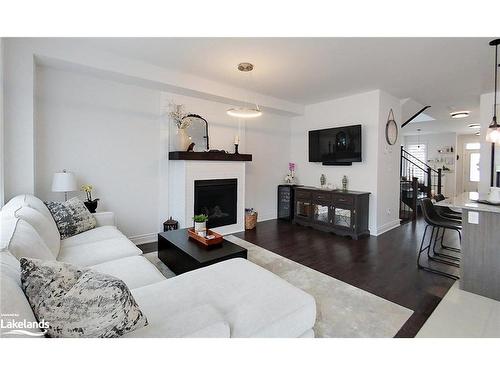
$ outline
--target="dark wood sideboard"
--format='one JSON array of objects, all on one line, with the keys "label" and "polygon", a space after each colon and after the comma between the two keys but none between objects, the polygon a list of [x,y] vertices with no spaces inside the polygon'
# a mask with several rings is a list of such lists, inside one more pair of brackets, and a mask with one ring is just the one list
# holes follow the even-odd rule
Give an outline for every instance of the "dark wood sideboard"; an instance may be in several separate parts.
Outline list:
[{"label": "dark wood sideboard", "polygon": [[303,187],[295,187],[294,197],[295,201],[294,223],[312,227],[319,230],[331,232],[340,235],[351,236],[354,240],[362,236],[369,236],[370,234],[368,227],[369,211],[369,193],[356,191],[330,190],[301,186]]}]

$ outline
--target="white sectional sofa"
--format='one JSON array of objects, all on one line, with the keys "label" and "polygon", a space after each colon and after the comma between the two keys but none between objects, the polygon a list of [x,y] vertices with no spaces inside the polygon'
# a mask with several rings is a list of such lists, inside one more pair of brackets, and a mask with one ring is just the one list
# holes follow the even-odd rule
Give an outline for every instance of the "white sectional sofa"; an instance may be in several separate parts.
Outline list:
[{"label": "white sectional sofa", "polygon": [[[26,257],[57,260],[93,269],[122,279],[128,286],[141,309],[148,319],[150,325],[127,334],[123,337],[312,337],[316,314],[315,301],[310,295],[291,285],[272,273],[244,259],[233,259],[167,279],[143,256],[141,251],[116,228],[113,215],[109,213],[95,214],[98,224],[96,228],[61,241],[56,226],[50,213],[42,201],[31,195],[21,195],[14,198],[3,207],[1,213],[0,256],[0,311],[3,319],[37,321],[21,288],[19,258]],[[1,337],[8,337],[9,328],[0,328]],[[39,329],[31,329],[33,333],[38,334]]]}]

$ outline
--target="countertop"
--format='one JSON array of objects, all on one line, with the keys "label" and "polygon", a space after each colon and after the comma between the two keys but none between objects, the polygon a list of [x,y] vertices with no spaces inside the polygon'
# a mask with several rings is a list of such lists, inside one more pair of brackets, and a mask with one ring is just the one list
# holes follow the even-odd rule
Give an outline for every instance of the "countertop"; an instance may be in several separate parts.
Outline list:
[{"label": "countertop", "polygon": [[477,211],[500,213],[500,205],[491,205],[477,202],[478,199],[487,199],[487,195],[481,195],[476,192],[467,192],[459,195],[436,203],[436,205],[441,206],[445,206],[463,209],[469,209]]}]

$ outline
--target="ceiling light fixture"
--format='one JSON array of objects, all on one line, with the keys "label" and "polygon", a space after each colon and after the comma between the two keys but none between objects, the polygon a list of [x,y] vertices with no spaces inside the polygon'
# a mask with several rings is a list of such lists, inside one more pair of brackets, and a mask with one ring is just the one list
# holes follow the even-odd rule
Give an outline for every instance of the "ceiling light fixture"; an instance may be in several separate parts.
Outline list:
[{"label": "ceiling light fixture", "polygon": [[498,46],[500,43],[500,39],[495,39],[488,44],[491,46],[495,46],[495,50],[494,81],[495,79],[494,86],[494,95],[493,114],[492,121],[489,126],[486,136],[486,141],[493,143],[500,144],[500,126],[497,121],[496,111],[497,103],[497,82],[498,60]]},{"label": "ceiling light fixture", "polygon": [[470,115],[470,111],[455,111],[450,113],[450,116],[455,119],[464,118],[468,117]]},{"label": "ceiling light fixture", "polygon": [[480,136],[480,132],[479,131],[475,133],[476,136]]},{"label": "ceiling light fixture", "polygon": [[468,127],[472,129],[476,129],[480,128],[480,124],[478,123],[471,123],[473,124],[469,124]]},{"label": "ceiling light fixture", "polygon": [[[231,108],[226,111],[227,114],[234,117],[247,119],[252,118],[260,117],[262,114],[262,112],[257,104],[255,102],[254,106],[242,107],[237,107]],[[253,71],[254,65],[250,63],[244,63],[246,62],[238,64],[238,70],[242,72],[249,73]],[[247,102],[248,104],[248,99]]]}]

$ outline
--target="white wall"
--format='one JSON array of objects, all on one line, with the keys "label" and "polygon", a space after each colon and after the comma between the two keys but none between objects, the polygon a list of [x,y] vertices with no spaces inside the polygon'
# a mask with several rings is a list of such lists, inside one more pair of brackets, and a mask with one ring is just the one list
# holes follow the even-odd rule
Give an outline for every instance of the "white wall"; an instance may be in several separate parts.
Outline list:
[{"label": "white wall", "polygon": [[[159,170],[160,96],[158,91],[98,79],[84,75],[48,68],[38,68],[36,72],[36,111],[35,194],[45,200],[61,200],[62,194],[50,192],[52,174],[65,168],[76,173],[79,186],[84,183],[92,184],[95,188],[94,197],[100,198],[99,210],[109,210],[116,213],[120,229],[128,236],[135,236],[156,231]],[[80,191],[71,194],[85,196]]]},{"label": "white wall", "polygon": [[5,92],[4,103],[4,165],[5,187],[5,201],[20,193],[34,193],[34,105],[34,69],[33,54],[11,39],[4,39],[4,88]]},{"label": "white wall", "polygon": [[[457,140],[457,135],[453,132],[448,132],[444,133],[423,134],[418,136],[405,136],[404,138],[406,147],[411,143],[415,143],[418,141],[427,145],[427,160],[423,161],[435,169],[442,168],[444,163],[428,162],[432,160],[444,158],[453,158],[453,165],[446,165],[451,171],[442,173],[443,194],[448,197],[455,196],[456,188],[456,168]],[[453,154],[441,154],[437,151],[447,146],[451,146],[455,149]]]},{"label": "white wall", "polygon": [[385,131],[387,121],[391,108],[393,111],[395,120],[399,127],[401,123],[401,102],[399,98],[396,98],[383,91],[379,91],[379,110],[378,138],[377,194],[377,235],[396,227],[400,225],[399,212],[400,186],[400,140],[401,134],[399,134],[398,139],[394,145],[389,145],[386,140]]},{"label": "white wall", "polygon": [[[348,177],[348,189],[370,192],[370,204],[369,227],[371,233],[375,235],[384,231],[390,226],[398,225],[399,173],[399,155],[397,151],[398,146],[388,147],[385,155],[385,125],[390,108],[394,109],[398,121],[400,117],[400,108],[399,99],[394,98],[378,90],[306,106],[304,115],[292,119],[291,136],[291,161],[297,164],[297,177],[300,184],[312,186],[319,186],[320,175],[325,174],[328,183],[332,183],[336,188],[341,187],[341,181],[344,174]],[[309,163],[308,158],[308,130],[362,124],[362,162],[354,163],[350,166],[324,166],[320,163]],[[379,162],[383,169],[379,172]],[[391,210],[388,216],[386,210]]]},{"label": "white wall", "polygon": [[277,185],[283,183],[284,178],[288,170],[288,163],[290,161],[290,152],[291,148],[290,140],[291,130],[290,119],[285,117],[271,114],[265,114],[261,117],[247,122],[246,127],[246,136],[245,147],[247,151],[253,155],[253,161],[246,164],[246,204],[247,208],[254,208],[259,213],[258,220],[261,221],[276,218],[277,214]]}]

